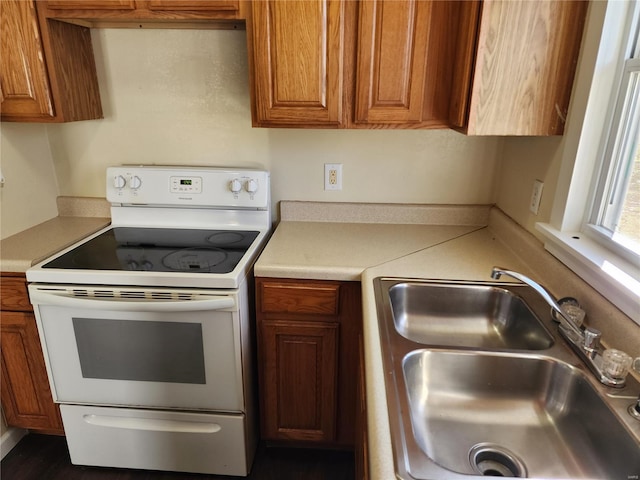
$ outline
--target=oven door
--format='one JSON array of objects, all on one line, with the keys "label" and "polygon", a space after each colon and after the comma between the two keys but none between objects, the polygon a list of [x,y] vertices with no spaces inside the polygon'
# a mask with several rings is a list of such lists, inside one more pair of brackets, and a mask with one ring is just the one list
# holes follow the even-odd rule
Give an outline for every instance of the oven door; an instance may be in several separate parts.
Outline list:
[{"label": "oven door", "polygon": [[209,410],[239,412],[244,411],[240,325],[236,294],[193,290],[149,289],[138,288],[89,290],[84,287],[29,285],[30,298],[34,306],[54,400],[61,403]]}]

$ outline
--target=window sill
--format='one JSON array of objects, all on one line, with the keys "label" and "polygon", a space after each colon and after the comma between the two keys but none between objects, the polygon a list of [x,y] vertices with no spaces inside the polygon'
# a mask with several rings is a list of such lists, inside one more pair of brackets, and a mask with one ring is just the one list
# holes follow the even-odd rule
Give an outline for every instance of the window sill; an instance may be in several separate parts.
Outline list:
[{"label": "window sill", "polygon": [[640,269],[626,260],[616,255],[580,232],[562,232],[545,223],[537,223],[536,228],[545,238],[544,248],[558,259],[606,298],[637,323],[640,323]]}]

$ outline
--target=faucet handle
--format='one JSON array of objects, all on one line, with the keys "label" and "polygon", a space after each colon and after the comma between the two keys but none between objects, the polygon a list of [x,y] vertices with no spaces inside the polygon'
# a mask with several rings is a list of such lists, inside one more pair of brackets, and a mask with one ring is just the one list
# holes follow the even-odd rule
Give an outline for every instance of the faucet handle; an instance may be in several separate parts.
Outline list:
[{"label": "faucet handle", "polygon": [[603,354],[603,369],[606,375],[607,375],[611,378],[618,378],[622,379],[626,378],[628,372],[633,364],[633,360],[629,355],[622,351],[615,349],[607,349]]},{"label": "faucet handle", "polygon": [[[579,327],[583,324],[586,313],[582,308],[579,303],[575,298],[571,297],[563,297],[557,302],[562,311],[572,320],[577,327]],[[559,322],[561,321],[557,313],[552,307],[551,312],[553,321]]]},{"label": "faucet handle", "polygon": [[597,329],[590,327],[585,328],[583,333],[584,339],[584,349],[590,352],[598,351],[597,350],[600,344],[600,340],[602,336],[601,332]]}]

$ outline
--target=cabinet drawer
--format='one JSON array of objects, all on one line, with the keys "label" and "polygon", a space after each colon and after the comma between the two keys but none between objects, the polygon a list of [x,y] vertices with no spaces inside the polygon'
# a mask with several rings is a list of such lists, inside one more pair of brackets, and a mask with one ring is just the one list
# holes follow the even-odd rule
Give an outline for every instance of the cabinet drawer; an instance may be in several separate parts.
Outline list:
[{"label": "cabinet drawer", "polygon": [[339,308],[339,294],[340,286],[331,284],[265,282],[261,284],[260,298],[261,312],[266,313],[293,313],[338,316]]},{"label": "cabinet drawer", "polygon": [[5,277],[1,277],[0,290],[0,306],[3,311],[32,311],[32,307],[29,300],[27,288],[27,284],[25,278],[21,276],[17,277]]},{"label": "cabinet drawer", "polygon": [[[249,428],[245,415],[200,413],[75,405],[62,405],[61,410],[67,432],[67,439],[71,461],[80,465],[95,465],[124,468],[195,472],[222,475],[227,478],[246,476],[248,472],[247,461],[250,445],[245,433]],[[157,474],[165,478],[198,478],[189,474]],[[126,473],[117,476],[121,478],[130,475]],[[140,474],[148,478],[155,475]],[[200,478],[213,478],[203,474]]]}]

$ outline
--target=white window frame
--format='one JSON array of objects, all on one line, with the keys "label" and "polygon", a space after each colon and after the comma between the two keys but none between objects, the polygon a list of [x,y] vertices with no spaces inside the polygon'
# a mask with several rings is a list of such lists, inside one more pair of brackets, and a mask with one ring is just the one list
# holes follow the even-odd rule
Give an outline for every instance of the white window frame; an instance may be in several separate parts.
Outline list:
[{"label": "white window frame", "polygon": [[550,223],[537,223],[536,228],[545,237],[545,248],[591,285],[637,323],[640,324],[640,267],[636,257],[627,255],[616,249],[615,243],[589,224],[593,217],[594,204],[597,200],[598,186],[602,170],[607,165],[603,160],[612,144],[608,140],[612,125],[616,125],[616,101],[625,61],[636,46],[637,38],[630,43],[630,34],[640,16],[640,2],[626,1],[591,2],[576,83],[571,116],[576,121],[568,122],[565,134],[567,144],[564,148]]},{"label": "white window frame", "polygon": [[[590,215],[582,230],[595,240],[637,265],[640,261],[637,244],[616,235],[614,222],[618,219],[624,200],[625,190],[623,186],[625,179],[622,173],[623,159],[630,157],[631,137],[635,138],[640,122],[640,51],[640,37],[638,33],[638,17],[633,21],[629,22],[632,32],[628,35],[629,41],[624,51],[615,91],[612,96],[613,113],[608,134],[604,134],[602,140],[604,148]],[[636,78],[632,80],[634,73]]]}]

